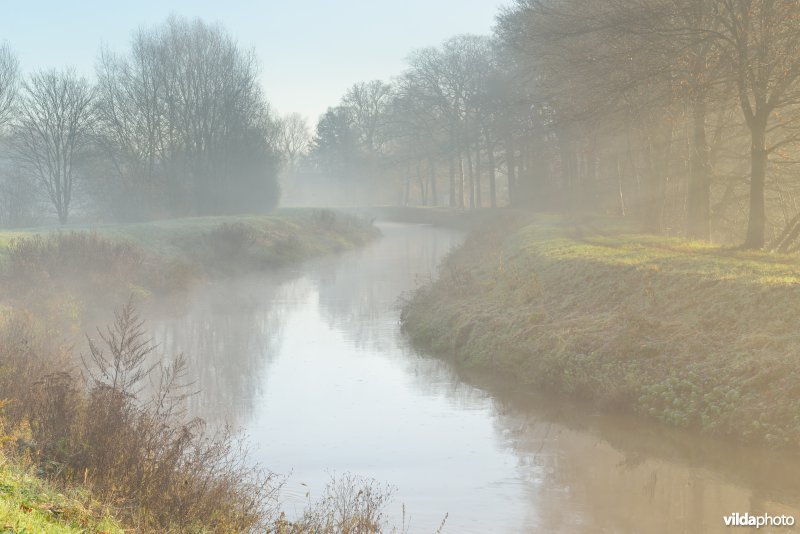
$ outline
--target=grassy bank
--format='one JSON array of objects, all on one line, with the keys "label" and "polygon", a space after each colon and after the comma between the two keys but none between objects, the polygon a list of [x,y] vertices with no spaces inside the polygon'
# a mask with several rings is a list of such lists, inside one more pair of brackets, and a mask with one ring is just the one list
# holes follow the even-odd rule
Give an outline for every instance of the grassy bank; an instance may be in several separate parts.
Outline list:
[{"label": "grassy bank", "polygon": [[800,304],[800,261],[797,257],[726,250],[709,245],[637,234],[631,227],[618,221],[594,219],[577,222],[542,216],[526,223],[505,220],[472,234],[463,247],[447,257],[437,281],[420,289],[404,307],[403,325],[415,343],[466,367],[498,373],[517,383],[546,388],[611,408],[626,409],[671,424],[746,441],[800,447],[800,331],[795,327]]},{"label": "grassy bank", "polygon": [[104,225],[91,227],[37,228],[0,233],[0,312],[3,305],[28,308],[38,316],[56,322],[67,320],[75,327],[90,309],[101,316],[128,299],[131,294],[141,295],[179,293],[209,278],[238,275],[289,266],[312,257],[353,248],[379,236],[378,230],[364,219],[328,210],[288,209],[265,215],[187,218],[136,224]]},{"label": "grassy bank", "polygon": [[123,240],[145,249],[151,254],[164,260],[178,260],[197,255],[197,245],[202,245],[204,237],[213,236],[225,227],[250,231],[254,242],[241,244],[258,249],[277,264],[299,260],[316,255],[339,251],[359,245],[377,236],[377,231],[370,225],[357,218],[325,209],[299,209],[280,209],[268,215],[241,215],[206,217],[196,217],[129,224],[75,225],[30,228],[0,231],[0,258],[7,255],[10,245],[16,240],[57,233],[90,232],[115,241]]},{"label": "grassy bank", "polygon": [[123,528],[110,516],[108,511],[96,502],[85,492],[73,491],[66,495],[19,466],[0,460],[0,528],[6,533],[37,533],[60,534],[92,532],[119,533],[124,532]]}]

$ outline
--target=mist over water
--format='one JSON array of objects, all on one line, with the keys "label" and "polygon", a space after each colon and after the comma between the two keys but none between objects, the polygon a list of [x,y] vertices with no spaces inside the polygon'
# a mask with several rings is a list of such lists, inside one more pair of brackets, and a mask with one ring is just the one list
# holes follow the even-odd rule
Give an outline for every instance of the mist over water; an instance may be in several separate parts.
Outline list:
[{"label": "mist over water", "polygon": [[427,226],[380,223],[384,238],[364,249],[311,262],[296,270],[275,275],[223,281],[194,293],[185,309],[149,323],[166,352],[182,351],[190,357],[200,395],[193,400],[192,411],[216,424],[228,421],[248,434],[254,461],[289,477],[282,499],[287,513],[300,513],[308,498],[319,496],[331,475],[349,472],[374,478],[397,488],[388,512],[399,525],[404,504],[412,532],[433,532],[447,512],[446,532],[723,532],[722,516],[738,511],[800,514],[800,495],[795,484],[800,468],[796,460],[773,453],[734,447],[616,415],[594,413],[592,409],[483,382],[476,387],[469,378],[458,376],[447,363],[413,351],[400,331],[398,298],[434,273],[445,253],[464,238],[461,233]]},{"label": "mist over water", "polygon": [[0,497],[0,525],[33,532],[70,526],[92,532],[394,532],[717,533],[757,518],[763,532],[791,532],[765,523],[777,517],[800,521],[800,202],[800,3],[771,0],[482,0],[402,3],[307,2],[298,8],[247,1],[210,5],[142,2],[122,7],[91,4],[18,8],[0,43]]}]

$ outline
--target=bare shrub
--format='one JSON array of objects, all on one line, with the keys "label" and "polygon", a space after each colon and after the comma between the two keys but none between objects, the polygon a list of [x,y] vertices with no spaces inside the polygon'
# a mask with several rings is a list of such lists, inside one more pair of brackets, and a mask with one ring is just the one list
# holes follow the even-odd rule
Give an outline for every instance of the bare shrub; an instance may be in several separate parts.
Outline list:
[{"label": "bare shrub", "polygon": [[328,209],[320,209],[312,211],[312,221],[315,226],[322,229],[329,229],[334,227],[337,221],[337,214],[335,211]]},{"label": "bare shrub", "polygon": [[19,424],[29,410],[33,409],[37,393],[37,384],[54,371],[69,369],[70,357],[67,348],[55,341],[56,337],[46,323],[37,320],[25,311],[14,309],[5,316],[0,317],[0,398],[10,400],[4,411],[5,416],[10,425]]},{"label": "bare shrub", "polygon": [[[273,487],[271,475],[253,470],[244,462],[245,450],[227,429],[208,437],[202,420],[184,418],[183,402],[190,391],[184,382],[185,360],[181,355],[170,364],[148,364],[154,347],[146,336],[142,323],[130,301],[116,316],[114,323],[101,337],[105,349],[91,341],[88,369],[92,378],[89,395],[92,417],[86,420],[83,438],[89,453],[85,464],[77,467],[93,471],[91,481],[101,493],[141,507],[156,525],[186,527],[196,524],[215,530],[244,531],[257,525],[266,517]],[[142,393],[147,381],[152,389],[145,399]]]},{"label": "bare shrub", "polygon": [[240,255],[246,253],[251,247],[255,245],[259,237],[259,233],[256,229],[249,225],[241,222],[223,223],[205,235],[209,244],[215,247],[215,251],[219,254],[224,256],[233,255]]},{"label": "bare shrub", "polygon": [[28,403],[29,409],[28,420],[31,430],[31,436],[40,456],[46,460],[46,466],[62,465],[69,461],[72,452],[68,449],[77,418],[80,416],[82,400],[76,387],[76,379],[66,371],[58,371],[46,375],[34,383]]},{"label": "bare shrub", "polygon": [[114,240],[88,232],[58,232],[47,236],[37,235],[31,237],[13,240],[9,246],[0,276],[6,288],[15,290],[16,295],[47,290],[54,284],[70,283],[95,293],[117,287],[127,288],[127,284],[140,282],[147,279],[146,253],[137,246],[125,240]]},{"label": "bare shrub", "polygon": [[140,531],[199,530],[234,532],[261,529],[275,517],[276,495],[280,485],[272,474],[248,465],[244,445],[227,429],[209,435],[202,420],[186,418],[182,405],[192,389],[184,382],[185,360],[181,355],[168,363],[152,363],[155,350],[131,301],[116,314],[114,322],[89,343],[89,353],[83,358],[87,379],[83,382],[74,374],[59,372],[46,374],[30,385],[30,390],[15,393],[30,401],[23,403],[24,415],[30,423],[36,460],[45,473],[64,482],[87,484],[96,496],[119,510],[123,519]]},{"label": "bare shrub", "polygon": [[[333,232],[343,236],[346,236],[355,243],[365,243],[369,238],[379,234],[377,230],[372,224],[372,222],[350,214],[342,213],[327,209],[317,209],[312,212],[311,216],[312,226],[322,232]],[[372,232],[365,232],[365,228],[371,227]]]},{"label": "bare shrub", "polygon": [[338,477],[332,476],[319,500],[309,503],[302,517],[293,523],[282,517],[275,523],[275,531],[280,534],[316,533],[321,534],[373,534],[391,530],[385,515],[385,507],[391,500],[394,490],[391,486],[382,486],[374,480],[347,473]]},{"label": "bare shrub", "polygon": [[88,268],[93,272],[110,272],[127,271],[140,266],[144,263],[145,255],[137,246],[130,242],[122,240],[113,240],[101,236],[93,232],[73,232],[55,232],[47,236],[36,235],[32,237],[14,240],[9,247],[8,256],[9,269],[13,271],[15,267],[25,268],[35,264],[53,276],[77,273],[85,273]]},{"label": "bare shrub", "polygon": [[285,263],[298,260],[303,257],[304,251],[304,247],[300,238],[295,233],[290,235],[276,239],[273,245],[272,250],[273,254],[267,260],[274,264]]},{"label": "bare shrub", "polygon": [[92,379],[94,387],[107,389],[128,398],[135,398],[140,394],[143,381],[151,374],[158,364],[157,363],[147,364],[148,356],[156,349],[145,335],[144,323],[135,311],[131,299],[121,311],[115,313],[114,325],[107,326],[106,333],[98,329],[99,336],[109,353],[96,341],[87,336],[89,347],[89,362],[84,358],[84,364]]},{"label": "bare shrub", "polygon": [[242,222],[226,223],[221,224],[209,231],[183,240],[177,244],[183,249],[192,262],[210,271],[225,274],[235,274],[237,270],[246,270],[259,267],[257,261],[259,256],[257,252],[260,247],[256,246],[264,237],[262,232],[250,225]]}]

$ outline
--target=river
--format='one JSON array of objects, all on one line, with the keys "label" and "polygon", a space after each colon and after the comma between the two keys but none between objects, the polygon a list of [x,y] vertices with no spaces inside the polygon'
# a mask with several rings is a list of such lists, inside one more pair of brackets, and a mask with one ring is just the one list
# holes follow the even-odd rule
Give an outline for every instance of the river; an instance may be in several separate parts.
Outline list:
[{"label": "river", "polygon": [[788,455],[742,448],[645,423],[636,418],[596,412],[591,406],[575,404],[479,378],[461,376],[445,362],[414,351],[400,332],[398,300],[434,274],[441,258],[464,238],[459,232],[429,226],[381,223],[384,237],[363,249],[311,261],[293,271],[214,283],[193,294],[180,309],[151,316],[148,326],[165,354],[186,354],[200,393],[192,399],[190,409],[216,425],[226,421],[247,434],[254,460],[288,477],[282,504],[291,513],[301,510],[308,496],[319,496],[331,475],[349,473],[373,478],[396,489],[387,513],[399,525],[404,504],[409,532],[435,532],[446,513],[445,533],[511,532],[662,533],[726,532],[722,517],[735,512],[793,514],[800,522],[800,462]]}]

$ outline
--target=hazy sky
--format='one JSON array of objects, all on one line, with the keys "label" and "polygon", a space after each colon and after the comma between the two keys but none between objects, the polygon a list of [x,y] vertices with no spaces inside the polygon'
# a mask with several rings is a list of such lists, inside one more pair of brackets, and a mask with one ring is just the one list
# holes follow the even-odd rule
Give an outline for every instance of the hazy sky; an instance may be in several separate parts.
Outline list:
[{"label": "hazy sky", "polygon": [[279,112],[300,111],[315,123],[317,116],[329,106],[336,104],[346,88],[355,82],[379,78],[387,79],[403,70],[405,58],[412,49],[438,44],[446,38],[459,33],[490,33],[499,6],[507,4],[508,0],[307,0],[303,1],[277,0],[146,0],[119,2],[94,0],[33,2],[6,2],[5,16],[0,17],[0,39],[6,39],[19,56],[25,71],[46,67],[74,66],[79,72],[92,76],[100,44],[104,43],[113,50],[125,51],[133,28],[162,22],[170,13],[222,22],[244,47],[255,47],[261,63],[263,84],[268,98]]}]

